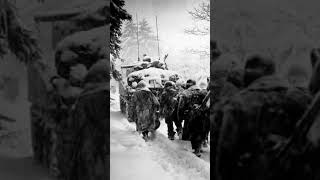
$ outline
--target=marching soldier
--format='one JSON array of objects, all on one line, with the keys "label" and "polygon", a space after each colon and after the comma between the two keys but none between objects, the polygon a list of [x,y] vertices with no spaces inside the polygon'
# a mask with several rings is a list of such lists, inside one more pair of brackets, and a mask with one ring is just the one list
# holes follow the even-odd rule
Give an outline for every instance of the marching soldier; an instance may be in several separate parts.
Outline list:
[{"label": "marching soldier", "polygon": [[288,119],[288,114],[294,111],[303,112],[298,104],[291,104],[298,101],[290,101],[289,106],[287,100],[290,86],[287,81],[275,75],[275,64],[271,59],[259,55],[248,57],[245,67],[244,80],[244,84],[247,88],[228,99],[220,106],[221,110],[222,124],[219,136],[216,158],[216,178],[221,179],[245,179],[247,180],[266,179],[270,178],[269,174],[270,160],[277,149],[291,133],[299,117],[292,119]]},{"label": "marching soldier", "polygon": [[109,82],[110,78],[109,69],[109,63],[104,60],[100,60],[90,68],[88,73],[85,78],[84,83],[84,90],[79,97],[74,110],[72,121],[70,125],[73,135],[74,144],[73,151],[73,156],[71,160],[73,164],[73,173],[70,174],[70,179],[79,180],[103,180],[107,179],[109,166],[107,158],[110,154],[109,145],[109,137],[108,137],[110,129],[108,120],[109,116],[108,110],[109,106]]},{"label": "marching soldier", "polygon": [[[177,104],[178,106],[177,97],[178,91],[175,86],[175,83],[171,81],[167,81],[165,84],[164,88],[164,92],[160,95],[160,104],[161,114],[165,119],[165,121],[167,125],[168,133],[168,137],[170,140],[174,140],[174,136],[176,132],[177,132],[177,133],[179,137],[182,131],[182,123],[178,121],[177,116]],[[173,122],[177,128],[175,133],[175,131],[174,131]]]},{"label": "marching soldier", "polygon": [[[133,105],[134,108],[135,106],[135,110],[134,114],[138,117],[134,118],[136,119],[136,123],[137,131],[143,134],[143,139],[147,141],[147,140],[152,139],[155,137],[155,132],[157,128],[159,128],[160,124],[159,117],[159,107],[160,105],[156,97],[150,90],[147,86],[147,83],[144,81],[140,81],[137,86],[137,90],[133,95],[132,99]],[[151,134],[151,136],[149,136],[149,131]]]}]

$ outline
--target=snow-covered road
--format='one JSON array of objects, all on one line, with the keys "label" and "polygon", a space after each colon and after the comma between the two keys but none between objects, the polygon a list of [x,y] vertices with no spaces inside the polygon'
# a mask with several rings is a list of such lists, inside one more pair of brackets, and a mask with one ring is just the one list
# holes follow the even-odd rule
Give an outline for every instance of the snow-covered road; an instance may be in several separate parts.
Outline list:
[{"label": "snow-covered road", "polygon": [[166,127],[164,122],[160,122],[162,123],[157,133],[157,138],[153,141],[146,143],[135,130],[135,125],[128,122],[124,116],[119,112],[118,103],[111,104],[110,115],[110,126],[111,130],[110,139],[110,146],[111,150],[110,161],[110,172],[112,180],[132,179],[147,180],[195,180],[209,180],[210,176],[209,149],[207,149],[201,159],[192,154],[190,146],[190,142],[186,142],[177,140],[171,141],[166,138]]}]

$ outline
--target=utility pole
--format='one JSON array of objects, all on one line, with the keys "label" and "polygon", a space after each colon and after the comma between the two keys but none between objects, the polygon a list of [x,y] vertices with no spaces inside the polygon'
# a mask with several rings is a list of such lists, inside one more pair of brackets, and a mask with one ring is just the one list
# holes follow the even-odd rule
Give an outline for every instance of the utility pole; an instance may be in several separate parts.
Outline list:
[{"label": "utility pole", "polygon": [[137,39],[138,53],[138,61],[140,61],[140,59],[139,56],[140,58],[139,53],[139,30],[138,17],[137,13],[136,13],[137,27]]},{"label": "utility pole", "polygon": [[158,29],[157,16],[156,17],[156,24],[157,36],[158,50],[158,55],[160,61],[160,56],[159,43],[158,33]]}]

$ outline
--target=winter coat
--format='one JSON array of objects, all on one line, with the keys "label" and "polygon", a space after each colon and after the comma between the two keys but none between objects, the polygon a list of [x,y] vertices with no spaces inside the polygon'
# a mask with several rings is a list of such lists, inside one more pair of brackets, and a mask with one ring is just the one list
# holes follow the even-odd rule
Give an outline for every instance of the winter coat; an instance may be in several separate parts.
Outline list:
[{"label": "winter coat", "polygon": [[168,89],[164,89],[164,90],[161,94],[159,100],[160,98],[160,113],[162,117],[166,118],[172,115],[176,108],[178,104],[177,97],[178,91],[173,88],[166,88]]},{"label": "winter coat", "polygon": [[70,127],[73,133],[74,147],[73,159],[74,165],[74,170],[73,175],[75,180],[103,180],[107,179],[107,160],[109,154],[110,156],[109,145],[109,136],[110,128],[108,118],[109,120],[109,111],[110,105],[108,100],[109,98],[109,88],[107,83],[93,83],[87,85],[79,98],[74,111],[72,120]]},{"label": "winter coat", "polygon": [[183,129],[182,140],[190,140],[189,126],[188,124],[191,117],[192,111],[193,110],[195,109],[195,106],[200,105],[206,95],[207,91],[205,90],[201,90],[197,88],[195,87],[197,86],[192,86],[187,89],[179,93],[178,112],[177,112],[179,121],[180,120],[184,120],[184,125]]},{"label": "winter coat", "polygon": [[[275,76],[267,76],[256,80],[246,89],[240,92],[228,99],[219,107],[222,119],[222,124],[219,136],[216,158],[216,172],[215,174],[218,179],[236,180],[251,180],[256,179],[263,180],[269,178],[268,170],[270,161],[277,148],[289,135],[292,131],[299,117],[289,118],[290,111],[302,111],[307,107],[299,108],[295,108],[300,106],[298,102],[303,93],[297,93],[296,96],[289,97],[290,87],[287,81]],[[288,98],[292,100],[288,104]],[[287,106],[291,108],[289,112]]]},{"label": "winter coat", "polygon": [[146,131],[152,131],[156,130],[159,126],[160,125],[159,116],[159,112],[158,114],[160,104],[159,103],[156,97],[150,90],[146,89],[137,89],[137,90],[133,95],[132,99],[133,107],[135,107],[135,113],[134,113],[137,117],[135,118],[136,120],[137,131],[141,132]]}]

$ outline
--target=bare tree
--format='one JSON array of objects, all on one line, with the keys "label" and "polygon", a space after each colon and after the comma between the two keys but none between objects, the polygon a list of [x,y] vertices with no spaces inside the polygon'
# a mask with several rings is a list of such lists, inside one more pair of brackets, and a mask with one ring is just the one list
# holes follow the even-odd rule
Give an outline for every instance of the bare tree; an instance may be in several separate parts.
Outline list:
[{"label": "bare tree", "polygon": [[[203,1],[199,3],[198,7],[193,8],[193,10],[188,12],[192,17],[195,22],[193,27],[185,29],[185,33],[195,35],[199,35],[203,36],[204,35],[208,35],[210,32],[210,1],[208,0],[203,0]],[[202,27],[201,26],[200,28],[198,23],[201,23]]]},{"label": "bare tree", "polygon": [[[210,0],[202,0],[198,5],[198,6],[193,8],[193,10],[187,12],[189,13],[189,14],[192,18],[194,22],[192,27],[190,28],[186,28],[184,32],[187,34],[197,36],[208,36],[210,33]],[[197,54],[201,56],[210,57],[210,49],[209,45],[205,47],[203,47],[200,49],[186,49],[188,53],[195,54]]]}]

